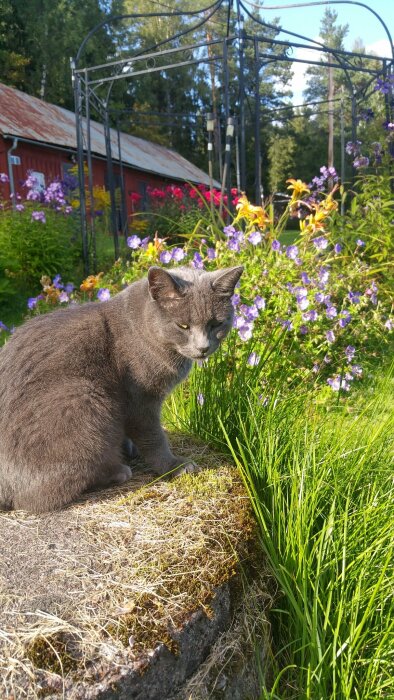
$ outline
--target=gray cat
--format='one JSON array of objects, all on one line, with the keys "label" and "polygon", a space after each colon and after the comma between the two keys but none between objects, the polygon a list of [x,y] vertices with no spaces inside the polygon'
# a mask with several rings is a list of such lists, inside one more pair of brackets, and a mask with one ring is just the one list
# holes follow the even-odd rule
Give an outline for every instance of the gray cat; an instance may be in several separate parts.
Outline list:
[{"label": "gray cat", "polygon": [[150,268],[147,276],[104,303],[88,303],[34,318],[23,325],[0,351],[0,509],[20,509],[38,513],[60,508],[93,487],[124,483],[132,474],[129,466],[122,464],[122,446],[127,439],[132,441],[134,455],[140,453],[145,463],[157,473],[192,471],[194,464],[173,455],[160,424],[161,407],[164,399],[189,373],[193,360],[205,358],[215,351],[232,327],[233,311],[230,298],[243,270],[241,266],[210,273],[182,266],[170,272],[157,267]]}]

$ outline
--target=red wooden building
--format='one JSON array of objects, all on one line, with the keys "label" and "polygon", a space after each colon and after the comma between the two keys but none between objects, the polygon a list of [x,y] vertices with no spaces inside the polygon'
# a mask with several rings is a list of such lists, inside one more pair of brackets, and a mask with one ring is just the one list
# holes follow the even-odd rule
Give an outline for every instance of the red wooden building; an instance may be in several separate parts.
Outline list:
[{"label": "red wooden building", "polygon": [[[63,178],[75,162],[76,148],[75,117],[73,112],[43,101],[0,83],[0,171],[8,174],[10,181],[10,191],[23,194],[22,187],[28,171],[32,171],[41,183],[45,185],[57,178]],[[120,156],[117,130],[111,130],[111,145],[116,177],[119,173],[118,163],[122,161],[128,214],[131,210],[130,192],[136,192],[144,197],[148,186],[159,187],[165,184],[185,182],[209,184],[208,175],[174,151],[140,138],[124,133],[120,134]],[[106,182],[106,155],[103,125],[91,120],[91,146],[93,157],[93,179],[95,185],[103,186]]]}]

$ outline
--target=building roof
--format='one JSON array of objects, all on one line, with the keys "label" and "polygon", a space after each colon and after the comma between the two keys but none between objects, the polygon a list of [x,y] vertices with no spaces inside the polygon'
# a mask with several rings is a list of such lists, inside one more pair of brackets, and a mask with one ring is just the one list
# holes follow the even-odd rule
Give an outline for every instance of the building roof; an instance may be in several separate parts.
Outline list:
[{"label": "building roof", "polygon": [[[17,137],[50,145],[68,148],[76,150],[76,135],[75,114],[68,110],[43,101],[13,88],[0,83],[0,133],[4,136]],[[209,185],[208,175],[176,152],[158,144],[121,132],[121,159],[125,165],[143,171],[174,179]],[[106,158],[106,152],[103,125],[91,119],[91,145],[92,153]],[[111,129],[112,158],[118,161],[118,139],[116,130]]]}]

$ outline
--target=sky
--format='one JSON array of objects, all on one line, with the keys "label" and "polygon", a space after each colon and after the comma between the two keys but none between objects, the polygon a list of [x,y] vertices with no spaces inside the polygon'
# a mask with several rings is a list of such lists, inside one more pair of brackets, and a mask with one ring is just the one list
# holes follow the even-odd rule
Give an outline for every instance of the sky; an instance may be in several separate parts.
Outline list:
[{"label": "sky", "polygon": [[[317,40],[319,36],[320,23],[326,9],[330,8],[338,12],[337,24],[343,25],[349,24],[349,31],[344,42],[344,50],[352,50],[356,39],[361,39],[366,48],[367,53],[371,52],[384,57],[391,57],[391,47],[384,28],[376,17],[367,9],[357,5],[347,4],[329,4],[318,6],[301,7],[271,10],[267,8],[299,3],[308,0],[264,0],[263,8],[261,14],[264,20],[272,21],[275,17],[279,18],[281,26],[289,30]],[[380,15],[393,37],[394,34],[394,4],[392,0],[360,0]],[[292,82],[293,98],[293,104],[303,103],[302,91],[305,86],[304,72],[307,66],[303,64],[293,64],[294,77]],[[294,52],[294,57],[316,60],[316,52],[309,51],[297,48]],[[291,37],[281,34],[278,38],[291,41]]]}]

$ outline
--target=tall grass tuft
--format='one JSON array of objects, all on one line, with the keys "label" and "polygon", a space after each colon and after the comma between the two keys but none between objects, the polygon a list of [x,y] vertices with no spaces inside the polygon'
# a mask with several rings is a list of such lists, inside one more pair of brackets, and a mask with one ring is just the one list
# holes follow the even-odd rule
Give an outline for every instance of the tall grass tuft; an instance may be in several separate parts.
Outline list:
[{"label": "tall grass tuft", "polygon": [[[291,698],[365,700],[394,697],[394,494],[393,468],[394,421],[390,393],[391,375],[382,380],[368,404],[353,414],[339,404],[329,410],[315,405],[301,390],[264,396],[262,376],[272,364],[280,365],[280,336],[271,344],[271,358],[261,358],[258,367],[232,365],[231,344],[204,367],[196,369],[188,386],[180,391],[174,402],[181,406],[176,419],[187,429],[230,452],[241,473],[252,503],[260,529],[262,550],[278,582],[279,593],[276,607],[271,613],[273,652],[270,669],[261,680],[261,699],[268,700]],[[279,375],[278,388],[287,379]]]}]

